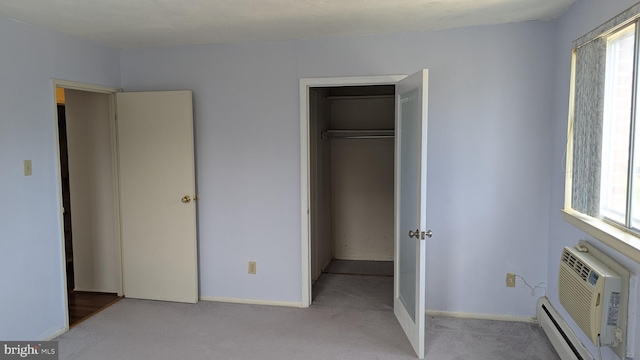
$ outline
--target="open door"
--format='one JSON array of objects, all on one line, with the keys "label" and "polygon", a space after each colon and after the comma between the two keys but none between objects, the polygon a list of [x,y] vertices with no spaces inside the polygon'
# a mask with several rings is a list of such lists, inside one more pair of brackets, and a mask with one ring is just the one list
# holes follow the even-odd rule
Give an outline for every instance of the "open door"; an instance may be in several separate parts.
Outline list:
[{"label": "open door", "polygon": [[195,177],[192,104],[191,91],[169,91],[165,92],[116,93],[119,164],[122,246],[123,288],[124,297],[194,303],[198,301],[197,247],[196,232]]},{"label": "open door", "polygon": [[396,187],[395,202],[395,243],[394,312],[420,360],[424,358],[425,310],[425,239],[431,236],[431,231],[426,229],[427,121],[427,92],[428,70],[423,70],[398,82],[396,86],[396,158],[395,181]]}]

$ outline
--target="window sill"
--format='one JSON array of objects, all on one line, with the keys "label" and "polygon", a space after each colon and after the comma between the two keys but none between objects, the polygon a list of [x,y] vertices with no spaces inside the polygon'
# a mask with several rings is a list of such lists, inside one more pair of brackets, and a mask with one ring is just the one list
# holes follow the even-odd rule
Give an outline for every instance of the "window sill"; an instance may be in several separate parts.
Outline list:
[{"label": "window sill", "polygon": [[563,219],[589,235],[637,262],[640,263],[640,239],[638,236],[623,230],[598,219],[570,210],[563,209],[562,212]]}]

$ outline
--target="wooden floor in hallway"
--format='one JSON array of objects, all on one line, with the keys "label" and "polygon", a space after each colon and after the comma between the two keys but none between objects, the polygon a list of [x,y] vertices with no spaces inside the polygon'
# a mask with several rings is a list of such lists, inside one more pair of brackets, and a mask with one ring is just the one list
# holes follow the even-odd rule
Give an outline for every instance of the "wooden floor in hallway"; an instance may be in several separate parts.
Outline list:
[{"label": "wooden floor in hallway", "polygon": [[72,327],[96,314],[120,300],[116,293],[87,292],[73,291],[68,292],[69,322],[69,326]]}]

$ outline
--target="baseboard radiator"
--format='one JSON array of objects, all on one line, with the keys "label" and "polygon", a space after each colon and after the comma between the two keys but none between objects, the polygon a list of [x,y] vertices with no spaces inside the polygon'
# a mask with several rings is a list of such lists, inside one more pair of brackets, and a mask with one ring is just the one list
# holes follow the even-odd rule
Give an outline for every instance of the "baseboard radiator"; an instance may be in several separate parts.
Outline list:
[{"label": "baseboard radiator", "polygon": [[561,360],[594,360],[592,356],[576,336],[574,333],[550,303],[546,297],[539,298],[537,309],[537,320],[558,354]]}]

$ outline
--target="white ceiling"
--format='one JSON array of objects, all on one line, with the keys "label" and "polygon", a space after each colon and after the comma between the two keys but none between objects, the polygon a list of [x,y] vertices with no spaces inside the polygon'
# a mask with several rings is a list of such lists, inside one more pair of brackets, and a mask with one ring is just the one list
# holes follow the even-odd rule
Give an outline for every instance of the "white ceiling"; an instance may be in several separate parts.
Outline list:
[{"label": "white ceiling", "polygon": [[203,44],[294,39],[386,33],[403,31],[437,29],[536,20],[551,20],[561,15],[575,0],[0,0],[0,12],[3,16],[85,38],[116,47],[155,47],[188,44]]}]

